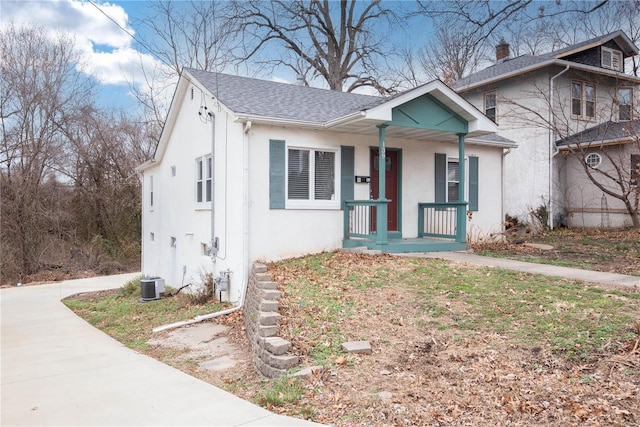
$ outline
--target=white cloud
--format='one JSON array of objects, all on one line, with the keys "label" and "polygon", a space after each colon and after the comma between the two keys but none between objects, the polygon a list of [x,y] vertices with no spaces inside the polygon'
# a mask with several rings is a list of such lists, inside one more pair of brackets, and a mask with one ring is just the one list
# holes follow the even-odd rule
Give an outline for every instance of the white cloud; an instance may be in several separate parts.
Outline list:
[{"label": "white cloud", "polygon": [[12,22],[17,26],[36,26],[52,32],[63,32],[75,37],[75,47],[82,56],[84,64],[82,70],[96,78],[103,85],[122,85],[135,81],[140,81],[140,64],[152,68],[158,67],[158,63],[153,57],[139,52],[132,47],[133,41],[128,33],[136,34],[130,24],[127,12],[119,5],[106,2],[94,1],[98,8],[88,1],[76,0],[30,0],[24,1],[2,0],[2,26]]}]

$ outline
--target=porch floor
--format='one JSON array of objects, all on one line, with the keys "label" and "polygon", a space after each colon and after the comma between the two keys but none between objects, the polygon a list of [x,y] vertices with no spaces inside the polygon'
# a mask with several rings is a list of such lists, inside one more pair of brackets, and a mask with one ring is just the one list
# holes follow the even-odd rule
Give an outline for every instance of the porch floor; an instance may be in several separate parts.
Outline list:
[{"label": "porch floor", "polygon": [[384,253],[398,253],[421,252],[434,252],[457,251],[463,251],[467,249],[467,244],[448,239],[434,238],[425,237],[423,238],[392,238],[388,239],[388,243],[383,245],[376,243],[376,240],[363,238],[352,238],[348,240],[343,240],[343,248],[352,248],[365,247],[370,250],[378,250]]}]

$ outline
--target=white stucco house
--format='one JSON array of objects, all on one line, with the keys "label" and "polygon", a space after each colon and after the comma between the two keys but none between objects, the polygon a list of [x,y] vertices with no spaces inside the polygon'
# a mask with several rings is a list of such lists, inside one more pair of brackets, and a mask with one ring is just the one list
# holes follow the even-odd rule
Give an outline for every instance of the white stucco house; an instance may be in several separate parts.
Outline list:
[{"label": "white stucco house", "polygon": [[198,281],[203,272],[229,276],[230,284],[222,296],[230,301],[240,301],[251,261],[269,261],[347,247],[365,247],[386,252],[430,251],[464,249],[468,238],[483,238],[502,231],[502,164],[505,151],[515,147],[513,142],[495,135],[498,127],[479,110],[438,80],[389,98],[346,93],[189,69],[184,69],[154,156],[139,168],[143,181],[142,273],[162,277],[172,286]]},{"label": "white stucco house", "polygon": [[499,124],[499,135],[517,142],[518,148],[505,157],[504,209],[507,214],[527,220],[531,211],[546,206],[551,226],[563,225],[581,227],[602,226],[619,227],[631,225],[631,219],[623,203],[595,186],[587,178],[583,165],[604,169],[613,167],[612,158],[625,172],[626,179],[631,178],[633,156],[638,155],[637,133],[621,134],[622,129],[636,129],[630,123],[637,118],[638,107],[637,95],[640,79],[625,72],[625,59],[638,54],[638,49],[624,32],[618,31],[545,54],[510,57],[509,44],[503,41],[496,47],[496,61],[494,65],[459,80],[452,88],[459,94]]}]

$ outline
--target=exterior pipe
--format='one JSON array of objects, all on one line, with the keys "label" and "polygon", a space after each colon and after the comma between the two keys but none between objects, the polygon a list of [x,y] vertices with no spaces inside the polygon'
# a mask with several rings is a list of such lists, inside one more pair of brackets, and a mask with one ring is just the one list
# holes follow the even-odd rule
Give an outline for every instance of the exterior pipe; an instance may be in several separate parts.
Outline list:
[{"label": "exterior pipe", "polygon": [[230,314],[243,308],[249,279],[249,250],[248,246],[249,238],[249,190],[248,186],[249,160],[249,138],[248,134],[252,125],[251,121],[247,121],[244,128],[243,147],[244,154],[243,157],[243,221],[243,265],[242,290],[240,300],[237,306],[224,310],[204,315],[196,316],[191,320],[178,322],[154,328],[152,332],[158,332],[198,323],[205,320]]},{"label": "exterior pipe", "polygon": [[[216,173],[215,160],[215,114],[211,112],[207,112],[208,116],[211,120],[212,127],[211,146],[211,162],[212,168],[211,197],[210,234],[210,250],[213,264],[215,265],[218,250],[216,241],[215,232],[215,177]],[[205,188],[205,196],[206,194],[206,186]]]},{"label": "exterior pipe", "polygon": [[548,159],[549,165],[548,163],[549,170],[548,174],[549,184],[549,212],[548,225],[549,229],[553,229],[554,204],[553,199],[553,159],[557,153],[554,144],[555,126],[554,101],[554,80],[566,72],[570,69],[570,65],[568,63],[564,69],[550,79],[550,93],[549,127],[550,125],[549,134]]}]

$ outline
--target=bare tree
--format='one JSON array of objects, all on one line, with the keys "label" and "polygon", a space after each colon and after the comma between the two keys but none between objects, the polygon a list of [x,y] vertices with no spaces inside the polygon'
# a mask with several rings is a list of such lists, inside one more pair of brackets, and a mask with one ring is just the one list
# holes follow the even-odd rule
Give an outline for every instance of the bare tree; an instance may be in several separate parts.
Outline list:
[{"label": "bare tree", "polygon": [[243,42],[244,52],[240,59],[244,61],[251,60],[274,67],[283,67],[292,70],[308,85],[316,78],[324,80],[330,89],[349,92],[361,87],[372,87],[381,93],[388,93],[393,90],[383,82],[383,67],[386,56],[390,55],[383,32],[387,22],[395,17],[394,11],[382,6],[380,0],[363,3],[353,0],[335,2],[327,0],[297,0],[293,1],[275,0],[268,2],[250,0],[233,2],[233,11],[230,18],[238,23],[238,32]]},{"label": "bare tree", "polygon": [[0,50],[2,58],[2,78],[0,82],[0,115],[2,138],[0,156],[0,170],[2,201],[2,223],[1,232],[3,260],[7,251],[11,251],[20,277],[33,272],[41,266],[41,253],[52,207],[44,185],[48,183],[54,186],[59,169],[66,157],[65,137],[59,125],[67,114],[92,102],[93,81],[75,69],[80,60],[74,50],[73,40],[63,35],[51,40],[42,29],[15,28],[11,25],[0,31]]},{"label": "bare tree", "polygon": [[474,38],[473,31],[465,31],[464,25],[456,28],[448,27],[444,27],[437,32],[434,39],[420,52],[421,64],[427,75],[430,79],[439,79],[448,85],[452,85],[459,79],[477,70],[482,60],[482,51],[476,48],[478,43]]},{"label": "bare tree", "polygon": [[141,29],[140,34],[136,36],[141,43],[161,64],[150,65],[141,60],[139,65],[143,75],[140,81],[131,81],[129,86],[135,97],[144,108],[150,121],[157,126],[156,131],[159,135],[169,106],[166,98],[171,95],[183,67],[190,67],[210,71],[223,70],[233,59],[231,55],[234,40],[230,39],[232,22],[224,17],[223,10],[225,3],[218,1],[170,1],[148,2],[148,15],[136,21]]}]

